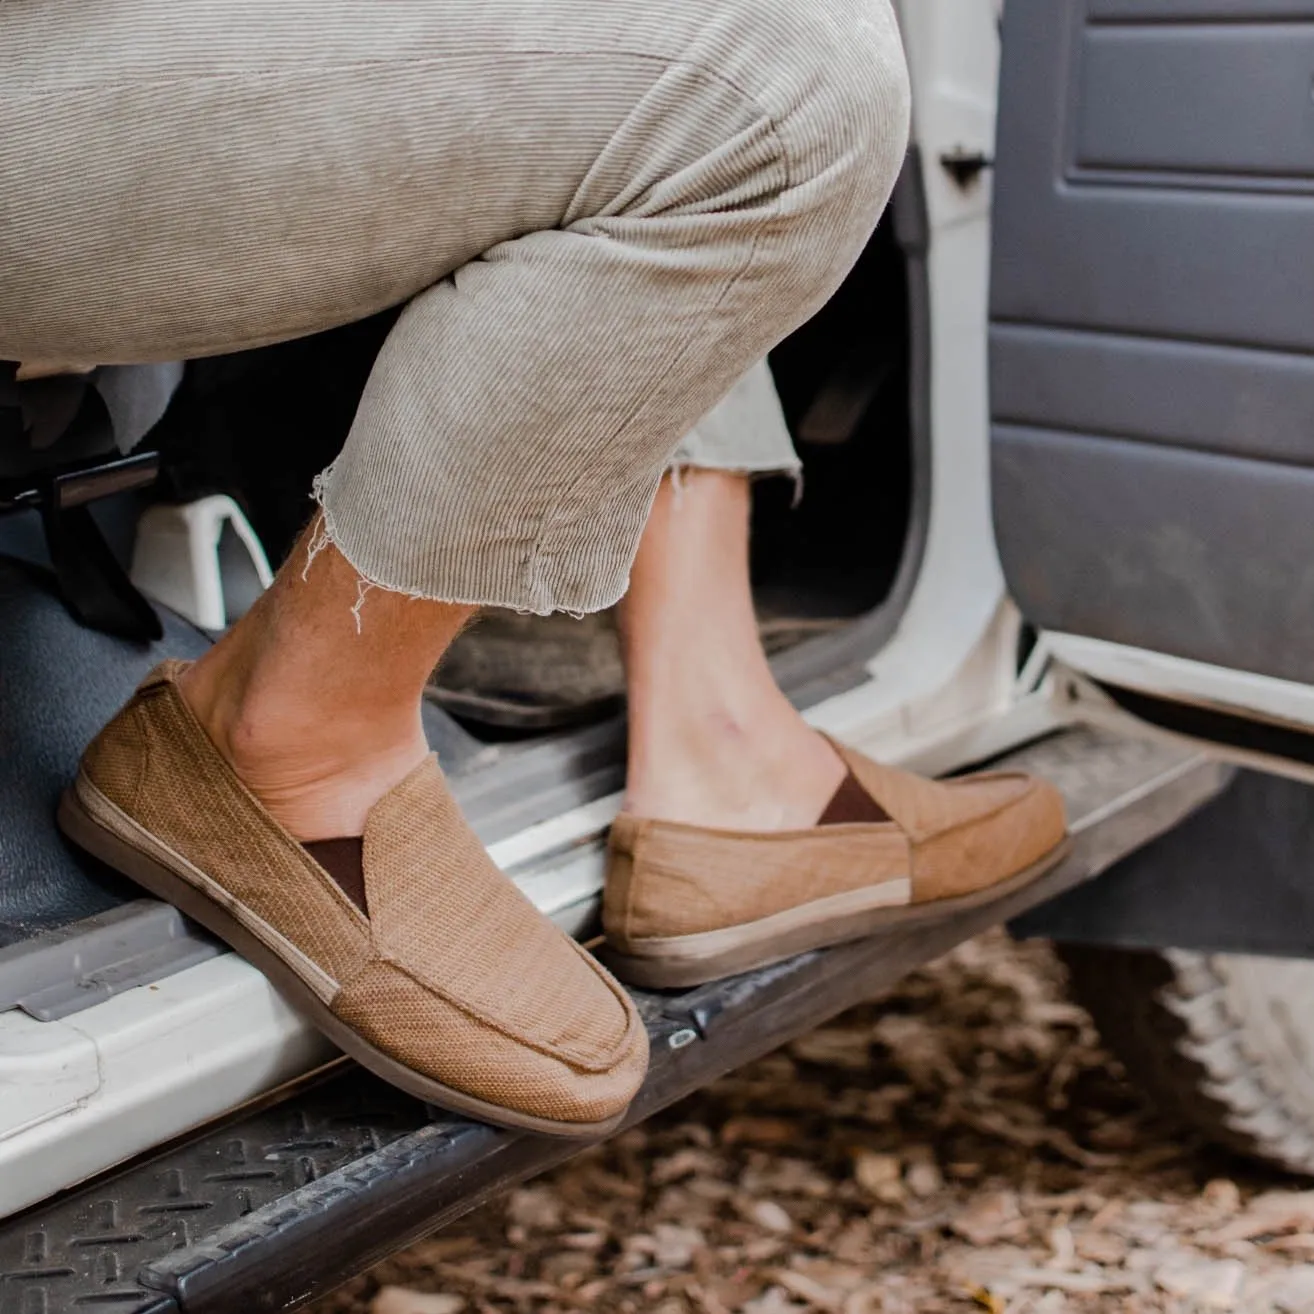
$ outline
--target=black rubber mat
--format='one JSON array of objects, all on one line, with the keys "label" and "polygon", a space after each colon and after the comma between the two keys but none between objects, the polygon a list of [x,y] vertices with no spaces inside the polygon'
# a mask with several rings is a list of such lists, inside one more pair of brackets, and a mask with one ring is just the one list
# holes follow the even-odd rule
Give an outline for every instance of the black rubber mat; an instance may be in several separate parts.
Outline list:
[{"label": "black rubber mat", "polygon": [[[14,557],[0,557],[0,948],[141,897],[141,892],[66,844],[53,824],[58,795],[72,777],[83,748],[153,666],[165,657],[196,657],[211,644],[208,636],[177,616],[160,609],[165,634],[159,642],[137,644],[83,628],[66,612],[47,570]],[[483,748],[435,706],[425,708],[425,728],[448,773],[458,776]],[[8,517],[0,523],[14,550],[35,552],[40,537],[24,544],[21,517]]]},{"label": "black rubber mat", "polygon": [[117,1188],[83,1191],[67,1209],[31,1219],[0,1238],[0,1311],[4,1314],[71,1314],[84,1308],[109,1310],[117,1314],[175,1307],[171,1300],[149,1291],[137,1280],[141,1266],[232,1224],[351,1163],[376,1153],[430,1121],[423,1105],[355,1068],[296,1097],[238,1118],[119,1178]]},{"label": "black rubber mat", "polygon": [[60,792],[72,777],[84,746],[156,662],[167,656],[196,657],[211,640],[177,616],[163,615],[165,635],[158,643],[136,644],[84,629],[67,613],[44,570],[12,559],[0,559],[0,769],[0,947],[29,937],[34,932],[88,917],[141,894],[65,844],[54,826],[54,811]]}]

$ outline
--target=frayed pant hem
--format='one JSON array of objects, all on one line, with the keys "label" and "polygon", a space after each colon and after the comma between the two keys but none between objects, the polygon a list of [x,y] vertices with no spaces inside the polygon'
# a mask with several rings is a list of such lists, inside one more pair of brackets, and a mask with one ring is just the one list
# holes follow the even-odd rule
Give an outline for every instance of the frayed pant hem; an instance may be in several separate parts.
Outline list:
[{"label": "frayed pant hem", "polygon": [[755,482],[760,480],[779,477],[792,479],[793,487],[792,506],[797,507],[803,497],[804,479],[801,461],[786,463],[775,461],[759,465],[740,461],[721,463],[704,459],[692,459],[677,454],[667,465],[666,470],[678,495],[681,489],[681,480],[687,471],[706,470],[741,475]]},{"label": "frayed pant hem", "polygon": [[[578,617],[612,608],[624,595],[629,587],[628,571],[621,579],[609,581],[588,595],[565,597],[548,588],[512,588],[484,586],[473,580],[427,583],[422,587],[404,584],[361,566],[359,557],[344,541],[327,501],[327,482],[331,467],[314,479],[312,495],[318,509],[311,529],[301,574],[306,579],[317,555],[331,545],[349,565],[357,578],[357,598],[351,609],[358,634],[362,629],[362,612],[368,595],[376,589],[412,600],[475,608],[501,608],[521,614],[546,615],[561,612]],[[520,568],[523,576],[532,576],[532,563]]]}]

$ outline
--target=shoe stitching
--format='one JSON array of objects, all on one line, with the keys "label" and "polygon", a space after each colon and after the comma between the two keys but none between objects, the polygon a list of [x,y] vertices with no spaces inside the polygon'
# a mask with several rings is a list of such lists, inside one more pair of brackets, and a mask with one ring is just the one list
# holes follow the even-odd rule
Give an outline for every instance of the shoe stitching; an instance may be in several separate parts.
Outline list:
[{"label": "shoe stitching", "polygon": [[[83,806],[97,823],[124,842],[171,871],[175,878],[190,886],[228,914],[296,974],[305,987],[330,1006],[342,986],[331,973],[297,945],[275,925],[269,922],[226,887],[106,797],[85,772],[80,772],[75,787]],[[298,968],[298,959],[303,960],[310,970],[321,978],[320,988]],[[210,891],[210,885],[229,899],[229,904]],[[126,834],[108,824],[110,820],[119,822]],[[183,871],[193,873],[199,879],[190,879]]]},{"label": "shoe stitching", "polygon": [[579,954],[587,959],[601,983],[607,986],[626,1015],[627,1025],[619,1042],[604,1056],[591,1056],[569,1047],[535,1039],[498,1020],[471,1003],[457,998],[444,988],[419,976],[407,963],[386,952],[379,952],[376,958],[362,967],[343,988],[349,991],[369,967],[376,963],[386,965],[402,975],[420,990],[439,999],[472,1020],[488,1028],[504,1038],[534,1052],[559,1060],[580,1071],[588,1073],[606,1073],[615,1069],[632,1039],[635,1029],[636,1016],[627,1005],[629,996],[623,997],[607,978],[597,971],[595,962],[571,940],[569,945]]},{"label": "shoe stitching", "polygon": [[629,853],[630,870],[627,884],[625,904],[622,916],[622,934],[628,934],[629,928],[635,924],[635,906],[638,900],[638,893],[643,871],[640,855],[641,846],[647,847],[645,843],[649,834],[649,827],[647,821],[639,820],[635,826]]},{"label": "shoe stitching", "polygon": [[136,723],[137,732],[142,744],[142,749],[135,787],[132,793],[132,814],[140,814],[143,794],[149,773],[151,754],[151,732],[148,718],[141,702],[137,700],[132,707],[132,718]]},{"label": "shoe stitching", "polygon": [[[837,891],[787,903],[759,917],[736,920],[724,904],[711,899],[717,909],[726,911],[728,920],[719,925],[681,933],[695,935],[750,925],[766,917],[772,917],[843,894],[856,894],[865,890],[872,890],[893,881],[906,881],[909,885],[909,903],[912,903],[911,891],[914,858],[913,846],[901,829],[895,828],[905,843],[906,864],[902,874],[867,880],[849,890]],[[687,880],[691,874],[690,868],[659,858],[649,858],[646,868],[653,879]],[[839,827],[824,827],[815,837],[808,835],[794,842],[803,843],[810,838],[829,840],[833,838],[828,832],[836,831]],[[713,843],[732,846],[752,842],[753,836],[729,839],[714,839]],[[628,935],[630,939],[647,940],[655,937]],[[768,840],[776,838],[765,832],[762,837]]]}]

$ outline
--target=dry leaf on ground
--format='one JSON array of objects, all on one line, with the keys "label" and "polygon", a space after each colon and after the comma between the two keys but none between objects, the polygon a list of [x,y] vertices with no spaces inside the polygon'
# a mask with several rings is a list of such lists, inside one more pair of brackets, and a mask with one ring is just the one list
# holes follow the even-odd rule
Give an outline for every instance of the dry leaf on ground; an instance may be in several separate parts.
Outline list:
[{"label": "dry leaf on ground", "polygon": [[1064,999],[1062,974],[1048,949],[992,933],[911,975],[882,1001],[853,1010],[817,1033],[746,1068],[380,1265],[315,1307],[313,1314],[743,1314],[1046,1314],[1314,1314],[1314,1193],[1201,1147],[1158,1119],[1105,1053],[1088,1018]]},{"label": "dry leaf on ground", "polygon": [[461,1297],[443,1294],[427,1294],[389,1285],[378,1292],[370,1306],[370,1314],[460,1314],[467,1302]]}]

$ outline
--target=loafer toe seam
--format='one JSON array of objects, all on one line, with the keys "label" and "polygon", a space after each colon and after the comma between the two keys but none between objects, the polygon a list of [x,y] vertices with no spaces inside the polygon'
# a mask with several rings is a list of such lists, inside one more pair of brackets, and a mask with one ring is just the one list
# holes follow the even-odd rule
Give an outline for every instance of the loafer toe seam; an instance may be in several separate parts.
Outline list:
[{"label": "loafer toe seam", "polygon": [[637,1018],[632,1006],[627,1007],[628,996],[621,998],[614,987],[611,992],[627,1016],[627,1026],[619,1041],[606,1055],[589,1055],[570,1047],[532,1038],[465,1001],[458,999],[449,991],[423,978],[405,962],[386,952],[381,952],[363,966],[342,989],[347,989],[371,966],[382,964],[396,970],[415,986],[455,1009],[477,1024],[487,1027],[502,1037],[531,1051],[556,1060],[581,1073],[602,1074],[615,1070],[633,1043]]}]

